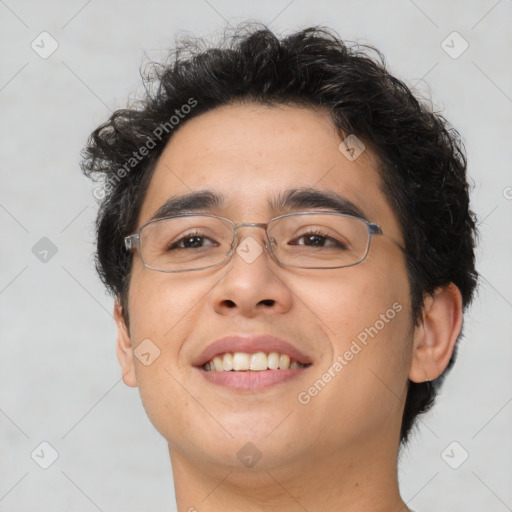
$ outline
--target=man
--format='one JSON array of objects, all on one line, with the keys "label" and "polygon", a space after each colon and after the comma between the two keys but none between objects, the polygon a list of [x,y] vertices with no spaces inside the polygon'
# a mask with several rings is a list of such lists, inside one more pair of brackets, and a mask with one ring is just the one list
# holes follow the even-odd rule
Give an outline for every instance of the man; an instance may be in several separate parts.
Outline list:
[{"label": "man", "polygon": [[475,219],[469,208],[466,162],[458,134],[439,116],[418,101],[404,84],[388,73],[377,50],[348,46],[328,29],[309,28],[280,39],[265,27],[248,27],[220,47],[202,51],[192,43],[183,43],[169,65],[158,68],[142,104],[118,111],[91,135],[82,167],[88,176],[102,176],[105,186],[98,219],[97,269],[116,300],[114,311],[118,329],[117,352],[125,384],[138,387],[148,417],[168,442],[179,511],[407,511],[396,481],[399,446],[407,441],[418,415],[428,409],[455,357],[464,311],[471,300],[477,280],[474,261]]}]

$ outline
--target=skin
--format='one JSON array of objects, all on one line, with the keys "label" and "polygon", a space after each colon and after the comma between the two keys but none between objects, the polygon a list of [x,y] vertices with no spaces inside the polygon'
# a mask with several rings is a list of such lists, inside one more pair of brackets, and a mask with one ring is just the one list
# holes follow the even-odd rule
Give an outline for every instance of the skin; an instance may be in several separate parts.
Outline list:
[{"label": "skin", "polygon": [[[426,298],[421,323],[412,327],[405,256],[388,237],[374,236],[368,258],[361,264],[349,268],[315,271],[283,267],[272,261],[266,252],[250,264],[236,254],[224,267],[179,274],[168,274],[145,268],[139,257],[134,257],[128,303],[131,326],[126,327],[118,300],[114,311],[118,328],[117,353],[126,385],[138,386],[145,409],[151,421],[168,442],[179,511],[339,511],[364,511],[395,512],[408,510],[398,491],[397,466],[400,427],[408,379],[418,382],[435,379],[446,368],[462,324],[462,303],[459,290],[452,284]],[[352,163],[338,149],[341,139],[326,112],[295,106],[269,107],[250,103],[220,107],[185,122],[170,140],[155,168],[138,220],[138,230],[170,196],[208,189],[222,192],[228,200],[224,207],[209,212],[240,222],[266,222],[273,216],[266,206],[267,197],[300,185],[336,192],[355,202],[388,236],[403,244],[403,237],[397,218],[381,189],[378,165],[369,148]],[[268,333],[285,339],[313,358],[313,365],[290,382],[252,393],[235,392],[209,383],[191,365],[195,357],[214,340],[233,333]],[[308,389],[350,346],[359,333],[376,322],[396,302],[403,308],[306,406],[297,401],[298,393]],[[148,367],[135,358],[132,351],[147,337],[160,349],[160,356]],[[236,455],[250,441],[263,457],[249,469]],[[240,241],[250,235],[263,245],[264,231],[246,226],[239,231]]]}]

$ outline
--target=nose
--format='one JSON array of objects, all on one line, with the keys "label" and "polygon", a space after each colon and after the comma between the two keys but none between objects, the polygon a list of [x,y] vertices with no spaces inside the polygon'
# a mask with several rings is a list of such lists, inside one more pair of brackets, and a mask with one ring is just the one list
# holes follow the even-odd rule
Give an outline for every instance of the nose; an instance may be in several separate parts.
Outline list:
[{"label": "nose", "polygon": [[[287,312],[292,306],[293,296],[287,284],[279,275],[282,271],[279,265],[272,257],[268,245],[265,231],[246,228],[266,228],[266,224],[243,223],[237,225],[235,244],[231,260],[225,268],[224,276],[216,285],[211,293],[212,306],[218,314],[227,315],[242,315],[248,317],[253,317],[262,314],[281,314]],[[243,230],[237,229],[243,226]]]}]

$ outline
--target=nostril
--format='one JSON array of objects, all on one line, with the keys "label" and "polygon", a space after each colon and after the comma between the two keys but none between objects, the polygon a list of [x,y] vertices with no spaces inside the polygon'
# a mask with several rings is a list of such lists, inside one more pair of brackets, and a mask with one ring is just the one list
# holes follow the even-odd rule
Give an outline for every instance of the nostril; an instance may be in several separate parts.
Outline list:
[{"label": "nostril", "polygon": [[265,305],[269,306],[273,306],[275,302],[275,300],[271,299],[266,299],[259,302],[262,303]]}]

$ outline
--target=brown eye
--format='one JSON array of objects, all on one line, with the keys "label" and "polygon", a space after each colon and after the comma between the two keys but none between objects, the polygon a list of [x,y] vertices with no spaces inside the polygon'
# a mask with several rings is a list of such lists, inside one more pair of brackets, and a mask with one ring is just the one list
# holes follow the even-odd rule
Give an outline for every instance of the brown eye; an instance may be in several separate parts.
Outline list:
[{"label": "brown eye", "polygon": [[[208,246],[212,246],[217,247],[219,244],[208,238],[199,233],[190,233],[176,241],[171,243],[166,250],[168,251],[180,249],[202,248]],[[204,243],[207,241],[212,242],[212,243]]]}]

